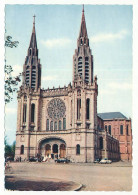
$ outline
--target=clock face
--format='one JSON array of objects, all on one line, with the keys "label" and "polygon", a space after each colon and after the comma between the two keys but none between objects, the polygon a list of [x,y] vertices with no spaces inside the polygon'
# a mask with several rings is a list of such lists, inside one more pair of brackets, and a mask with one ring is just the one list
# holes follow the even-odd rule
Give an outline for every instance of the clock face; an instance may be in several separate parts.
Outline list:
[{"label": "clock face", "polygon": [[47,109],[48,115],[51,119],[56,120],[57,120],[64,117],[66,109],[65,104],[61,99],[57,98],[54,99],[53,99],[48,103],[48,107]]}]

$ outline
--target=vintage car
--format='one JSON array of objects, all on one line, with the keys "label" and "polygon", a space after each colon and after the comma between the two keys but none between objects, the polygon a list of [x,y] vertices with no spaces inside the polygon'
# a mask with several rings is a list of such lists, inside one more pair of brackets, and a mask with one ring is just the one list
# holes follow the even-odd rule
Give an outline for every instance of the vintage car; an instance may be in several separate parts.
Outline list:
[{"label": "vintage car", "polygon": [[113,162],[107,158],[102,159],[99,163],[102,164],[111,164]]},{"label": "vintage car", "polygon": [[30,157],[29,162],[38,162],[38,158],[36,157]]},{"label": "vintage car", "polygon": [[60,159],[56,159],[55,162],[58,163],[66,163],[70,162],[70,160],[66,158],[58,158]]},{"label": "vintage car", "polygon": [[98,159],[96,159],[95,158],[94,163],[99,163],[100,161],[99,157]]}]

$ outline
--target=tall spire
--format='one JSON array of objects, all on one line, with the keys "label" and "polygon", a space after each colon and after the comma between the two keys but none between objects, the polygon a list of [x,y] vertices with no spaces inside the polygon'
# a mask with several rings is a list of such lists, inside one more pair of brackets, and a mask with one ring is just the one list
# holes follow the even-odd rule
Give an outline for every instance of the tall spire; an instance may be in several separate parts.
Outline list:
[{"label": "tall spire", "polygon": [[83,4],[82,15],[81,24],[79,37],[87,37],[87,32],[85,19],[84,10],[84,6]]},{"label": "tall spire", "polygon": [[35,24],[35,17],[36,17],[34,14],[33,19],[33,27],[31,36],[30,43],[28,50],[28,53],[25,60],[24,69],[24,74],[23,85],[27,87],[29,87],[36,90],[41,87],[41,68],[40,59],[38,57],[38,53],[36,37]]},{"label": "tall spire", "polygon": [[33,26],[31,38],[30,42],[30,46],[28,47],[32,48],[36,48],[37,50],[37,43],[36,38],[35,25],[35,17],[36,17],[34,14],[33,19],[34,17],[33,22]]},{"label": "tall spire", "polygon": [[77,78],[81,78],[81,79],[84,83],[89,84],[91,85],[93,81],[93,56],[91,54],[91,50],[89,46],[89,40],[88,38],[86,25],[84,11],[84,6],[83,4],[82,13],[81,23],[79,36],[77,40],[77,48],[73,57],[73,81],[75,82],[79,79]]}]

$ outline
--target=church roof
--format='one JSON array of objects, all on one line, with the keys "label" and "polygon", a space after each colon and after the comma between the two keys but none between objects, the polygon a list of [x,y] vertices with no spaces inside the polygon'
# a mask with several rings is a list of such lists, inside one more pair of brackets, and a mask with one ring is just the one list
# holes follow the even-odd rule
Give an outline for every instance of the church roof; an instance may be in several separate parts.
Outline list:
[{"label": "church roof", "polygon": [[100,113],[96,114],[99,115],[97,116],[104,120],[118,119],[129,119],[122,114],[123,113],[117,112],[108,112],[106,113]]}]

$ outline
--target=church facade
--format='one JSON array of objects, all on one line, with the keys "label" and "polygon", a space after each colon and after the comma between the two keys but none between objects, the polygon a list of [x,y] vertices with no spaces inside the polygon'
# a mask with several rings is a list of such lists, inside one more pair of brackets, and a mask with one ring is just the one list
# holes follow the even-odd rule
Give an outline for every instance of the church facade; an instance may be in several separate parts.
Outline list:
[{"label": "church facade", "polygon": [[[120,160],[119,144],[119,140],[107,132],[104,128],[98,128],[97,103],[98,90],[97,77],[93,75],[93,56],[89,44],[89,40],[87,32],[85,17],[83,8],[80,30],[77,42],[77,48],[73,57],[73,77],[72,84],[70,83],[62,88],[41,89],[41,70],[42,68],[38,54],[35,25],[35,19],[34,17],[33,28],[30,43],[23,67],[23,79],[22,84],[18,92],[17,128],[16,135],[16,143],[15,158],[21,157],[22,160],[28,159],[39,155],[46,157],[55,159],[57,158],[66,157],[73,162],[92,162],[97,158],[102,158],[109,157],[113,160]],[[111,145],[113,147],[106,147]]]}]

